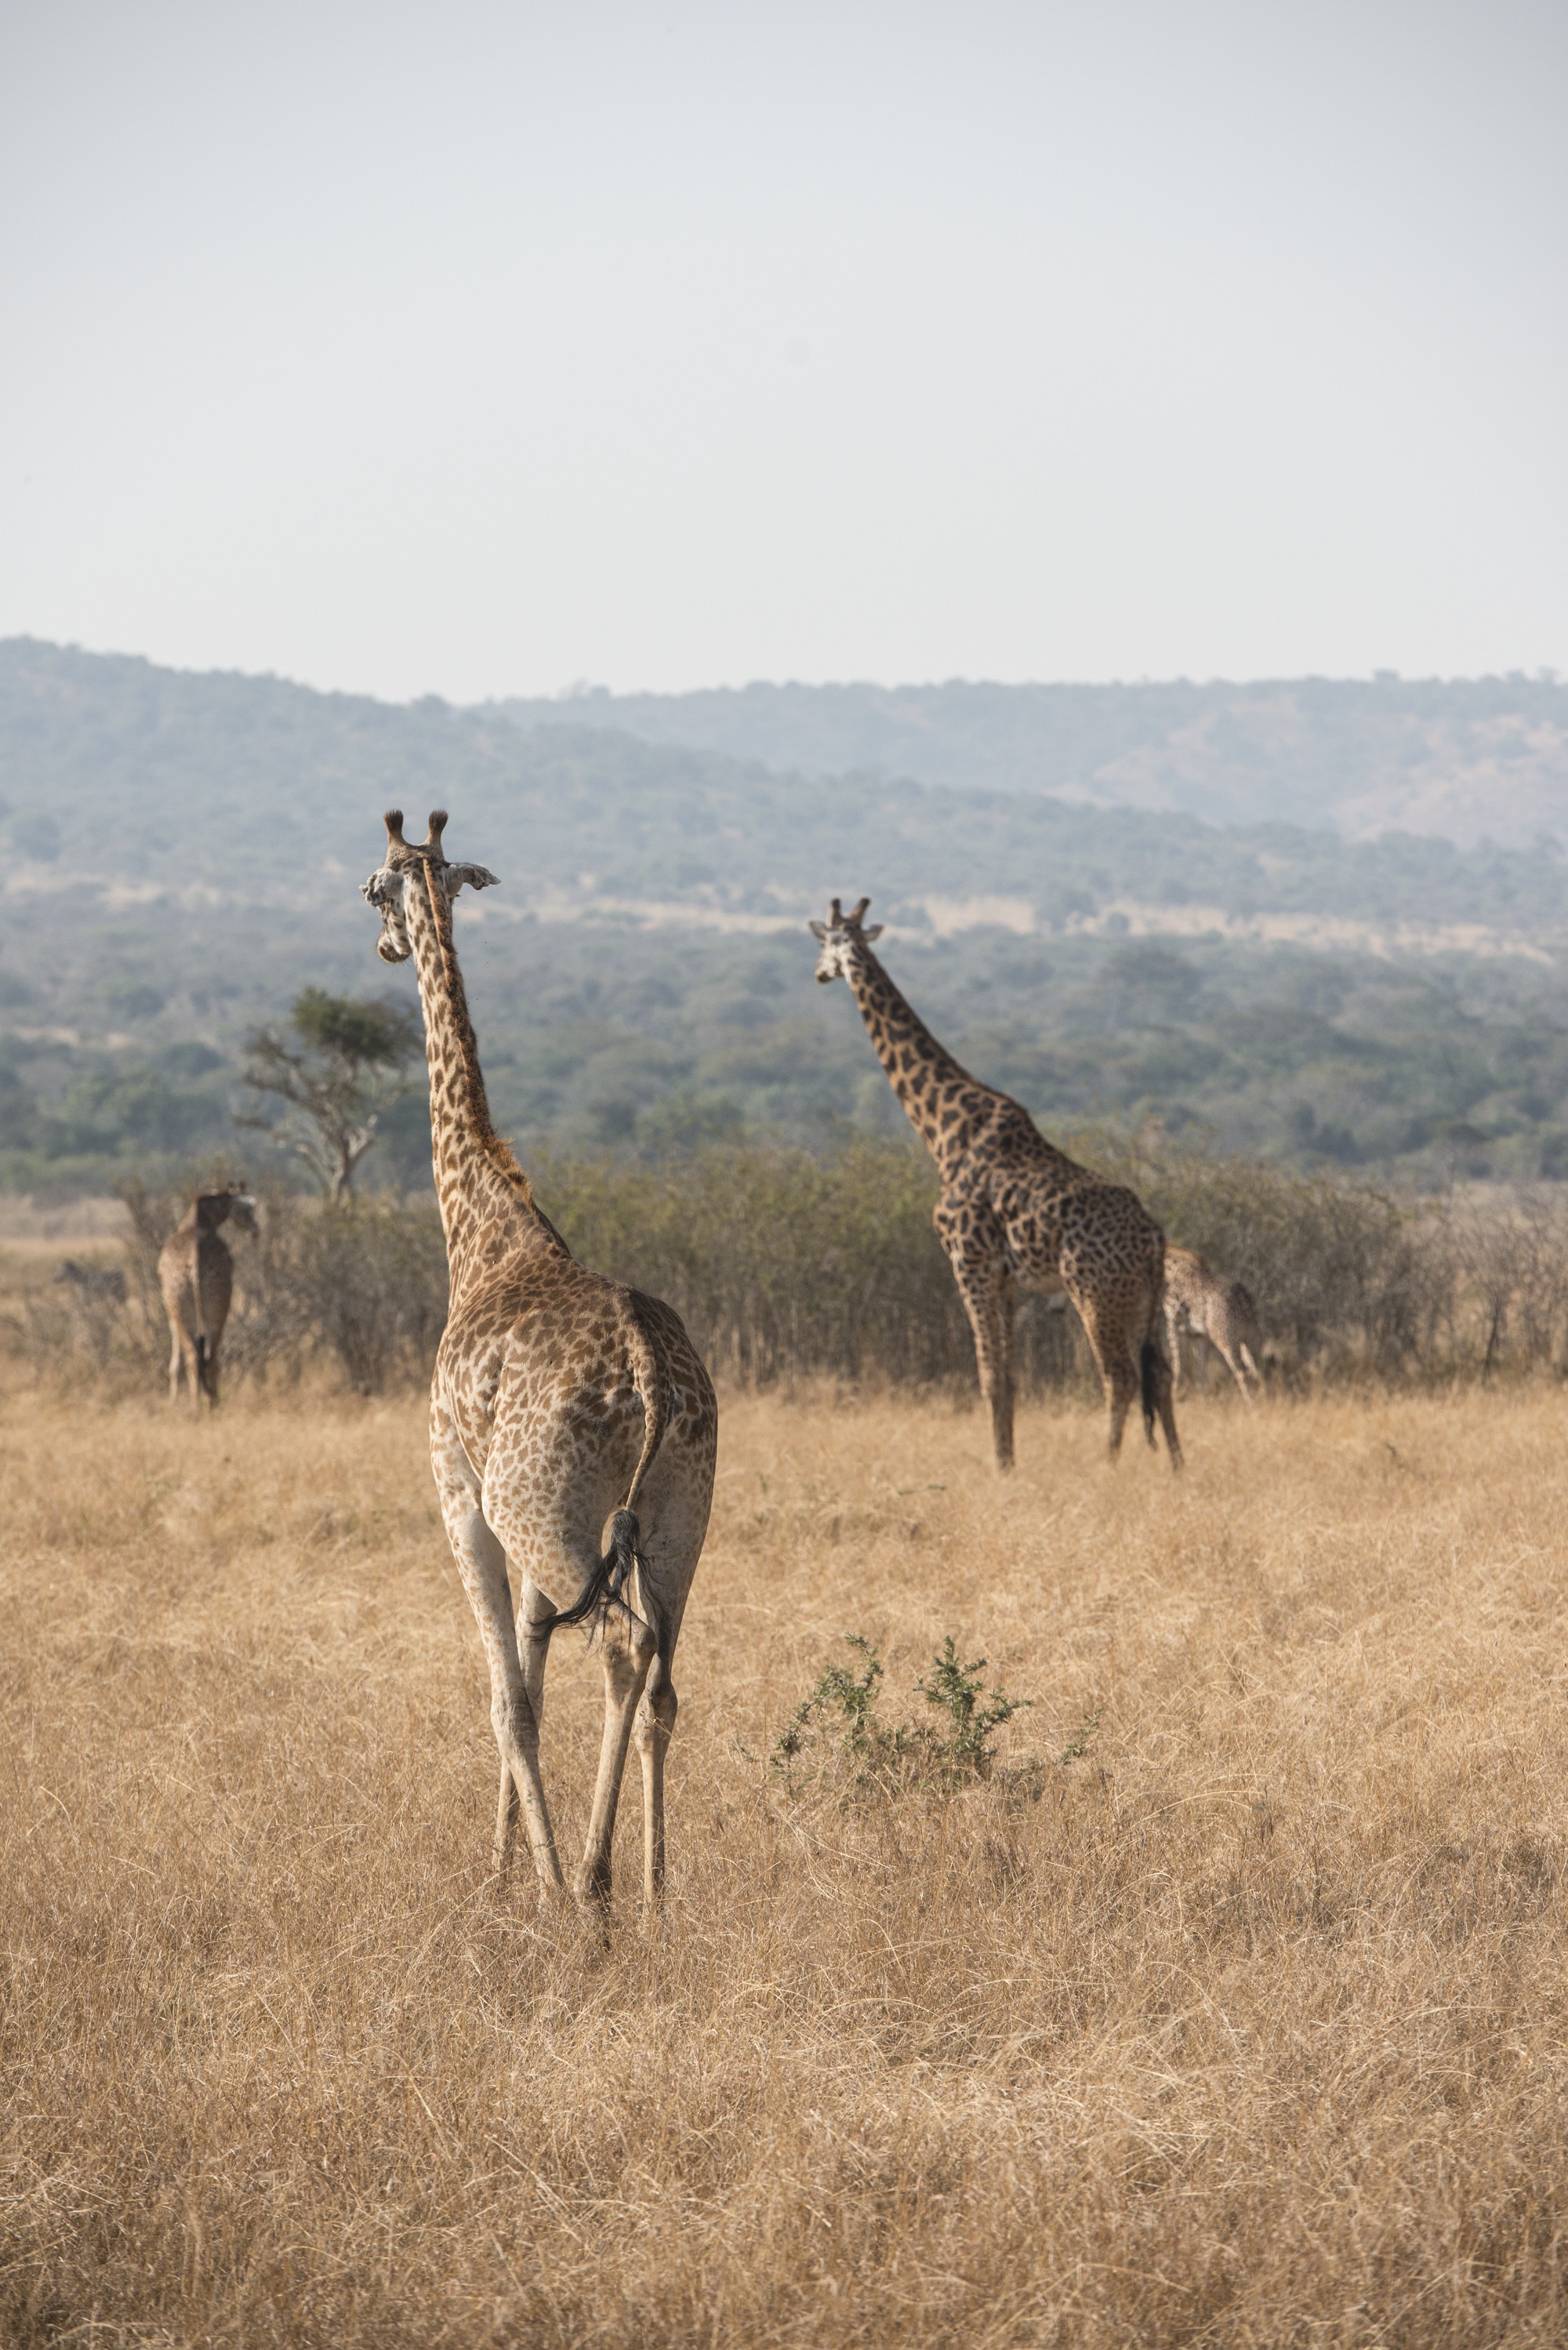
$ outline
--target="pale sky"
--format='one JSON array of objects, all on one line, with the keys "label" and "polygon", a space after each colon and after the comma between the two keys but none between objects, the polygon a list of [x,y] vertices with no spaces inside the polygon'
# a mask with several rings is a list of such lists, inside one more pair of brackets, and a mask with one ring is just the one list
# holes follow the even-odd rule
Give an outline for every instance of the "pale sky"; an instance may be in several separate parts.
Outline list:
[{"label": "pale sky", "polygon": [[7,0],[0,12],[0,628],[192,666],[261,670],[398,698],[552,691],[576,679],[651,690],[773,680],[1073,679],[1568,668],[1568,10],[1560,0],[943,0],[609,5],[604,0]]}]

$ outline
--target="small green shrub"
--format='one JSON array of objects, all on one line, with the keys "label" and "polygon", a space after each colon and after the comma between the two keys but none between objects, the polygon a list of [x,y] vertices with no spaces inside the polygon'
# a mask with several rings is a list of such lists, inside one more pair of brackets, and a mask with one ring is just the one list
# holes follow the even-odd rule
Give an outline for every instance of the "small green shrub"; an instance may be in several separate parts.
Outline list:
[{"label": "small green shrub", "polygon": [[948,1715],[948,1727],[942,1735],[941,1767],[954,1783],[967,1776],[987,1777],[995,1755],[989,1734],[1033,1701],[1008,1697],[1000,1687],[993,1687],[982,1701],[983,1675],[988,1660],[983,1657],[963,1665],[950,1635],[945,1638],[942,1651],[934,1659],[931,1678],[916,1684],[929,1704]]},{"label": "small green shrub", "polygon": [[928,1721],[885,1724],[877,1711],[886,1669],[875,1648],[860,1635],[847,1635],[845,1642],[863,1659],[860,1670],[830,1664],[780,1733],[770,1755],[773,1767],[789,1776],[803,1762],[816,1780],[842,1793],[890,1794],[919,1789],[949,1793],[989,1776],[995,1757],[990,1733],[1033,1701],[1009,1697],[999,1686],[983,1691],[984,1657],[963,1664],[950,1634],[932,1661],[929,1678],[915,1681],[915,1691],[948,1718],[940,1730]]}]

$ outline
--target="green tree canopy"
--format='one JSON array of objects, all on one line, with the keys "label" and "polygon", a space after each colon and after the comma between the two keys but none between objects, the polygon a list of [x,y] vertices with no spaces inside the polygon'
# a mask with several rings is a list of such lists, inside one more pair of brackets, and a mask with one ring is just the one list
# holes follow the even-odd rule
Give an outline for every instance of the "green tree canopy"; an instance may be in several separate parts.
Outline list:
[{"label": "green tree canopy", "polygon": [[409,1090],[404,1070],[420,1047],[422,1029],[412,1007],[393,1001],[340,996],[311,985],[296,997],[285,1034],[265,1026],[250,1036],[244,1081],[255,1094],[272,1096],[285,1105],[285,1116],[276,1123],[257,1113],[236,1121],[273,1134],[304,1159],[328,1198],[339,1203],[350,1195],[357,1169],[373,1145],[381,1112]]}]

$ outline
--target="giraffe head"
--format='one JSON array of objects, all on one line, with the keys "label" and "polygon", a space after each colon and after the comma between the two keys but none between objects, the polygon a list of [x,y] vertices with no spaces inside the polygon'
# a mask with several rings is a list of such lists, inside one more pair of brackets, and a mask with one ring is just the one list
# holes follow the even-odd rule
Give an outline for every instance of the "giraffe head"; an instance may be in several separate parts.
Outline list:
[{"label": "giraffe head", "polygon": [[197,1196],[195,1203],[199,1229],[213,1231],[225,1222],[234,1222],[244,1232],[254,1237],[259,1234],[256,1212],[257,1202],[242,1183],[233,1183],[219,1191]]},{"label": "giraffe head", "polygon": [[826,983],[846,975],[857,947],[869,944],[882,934],[882,924],[863,928],[863,917],[871,900],[863,896],[850,913],[843,913],[839,899],[832,899],[827,923],[812,920],[808,927],[822,947],[815,973],[817,982]]},{"label": "giraffe head", "polygon": [[382,929],[377,951],[382,960],[392,964],[407,961],[412,950],[403,905],[407,879],[423,866],[435,878],[449,901],[466,885],[477,889],[494,884],[496,877],[485,868],[473,864],[452,864],[445,860],[441,841],[449,817],[443,809],[432,810],[424,844],[408,844],[403,836],[401,810],[389,810],[384,817],[389,839],[383,865],[362,884],[362,894],[381,917]]}]

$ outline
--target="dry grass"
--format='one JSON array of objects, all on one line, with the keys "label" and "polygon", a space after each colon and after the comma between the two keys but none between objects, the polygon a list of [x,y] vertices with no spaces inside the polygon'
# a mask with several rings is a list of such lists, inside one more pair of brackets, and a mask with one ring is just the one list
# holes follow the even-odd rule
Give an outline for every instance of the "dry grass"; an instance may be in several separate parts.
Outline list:
[{"label": "dry grass", "polygon": [[[1026,1413],[1014,1482],[992,1479],[979,1419],[919,1405],[729,1404],[717,1518],[680,1656],[670,1910],[650,1942],[622,1923],[609,1945],[483,1889],[494,1768],[478,1650],[434,1513],[419,1406],[234,1400],[213,1425],[139,1409],[5,1403],[5,1594],[0,2337],[9,2344],[1036,2345],[1559,2343],[1568,2334],[1564,1863],[1568,1849],[1563,1403],[1546,1393],[1187,1410],[1192,1471],[1179,1487],[1141,1453],[1106,1471],[1097,1412]],[[893,1712],[946,1631],[1035,1705],[1003,1733],[1005,1770],[956,1798],[792,1793],[764,1759],[774,1736],[851,1629],[883,1642]],[[569,1840],[580,1837],[597,1718],[597,1670],[574,1639],[553,1664],[545,1762]],[[1099,1710],[1082,1759],[1054,1760]]]}]

